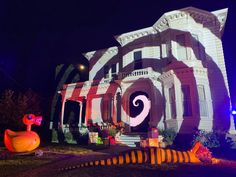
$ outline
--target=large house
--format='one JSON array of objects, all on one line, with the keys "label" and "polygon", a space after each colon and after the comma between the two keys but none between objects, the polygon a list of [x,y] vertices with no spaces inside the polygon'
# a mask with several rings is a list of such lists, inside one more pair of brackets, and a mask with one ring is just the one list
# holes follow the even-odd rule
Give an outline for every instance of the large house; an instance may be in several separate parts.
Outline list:
[{"label": "large house", "polygon": [[[126,133],[147,132],[149,127],[167,128],[171,128],[180,133],[192,133],[196,128],[207,130],[219,130],[233,132],[234,128],[233,119],[229,112],[231,106],[229,90],[221,38],[222,36],[227,16],[227,9],[224,9],[211,12],[191,7],[184,8],[165,13],[153,26],[115,36],[120,45],[105,49],[88,52],[84,54],[89,62],[89,80],[84,82],[65,84],[60,92],[62,99],[62,105],[59,126],[65,132],[71,122],[76,122],[80,127],[83,123],[86,124],[90,120],[95,123],[101,124],[102,122],[124,123]],[[67,111],[68,107],[73,107],[74,111],[73,115]]]}]

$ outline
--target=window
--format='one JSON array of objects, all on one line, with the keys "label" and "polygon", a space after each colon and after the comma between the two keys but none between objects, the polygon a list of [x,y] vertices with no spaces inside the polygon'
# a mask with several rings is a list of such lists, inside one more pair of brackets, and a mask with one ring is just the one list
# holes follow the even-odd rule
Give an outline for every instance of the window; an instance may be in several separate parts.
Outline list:
[{"label": "window", "polygon": [[166,58],[169,57],[170,53],[171,48],[170,50],[170,44],[166,43],[165,44],[161,44],[161,46],[162,58]]},{"label": "window", "polygon": [[116,64],[112,64],[111,70],[112,76],[112,77],[116,76],[117,73]]},{"label": "window", "polygon": [[186,60],[187,58],[186,42],[185,41],[185,34],[181,34],[176,36],[177,50],[177,56],[179,60]]},{"label": "window", "polygon": [[132,54],[134,54],[134,69],[142,69],[142,51],[136,51]]},{"label": "window", "polygon": [[137,61],[142,59],[142,51],[135,51],[134,54],[134,61]]},{"label": "window", "polygon": [[200,44],[199,38],[197,34],[192,34],[192,47],[194,54],[196,58],[196,59],[200,60],[204,60],[205,58],[205,51],[204,47],[201,47],[201,42]]},{"label": "window", "polygon": [[191,101],[190,89],[189,85],[182,85],[181,89],[182,91],[182,101],[183,115],[184,117],[188,116],[192,116],[192,112]]},{"label": "window", "polygon": [[170,110],[171,116],[172,118],[176,118],[176,112],[175,97],[175,92],[174,87],[173,85],[170,89],[169,87],[169,96]]},{"label": "window", "polygon": [[199,42],[198,35],[194,34],[192,34],[192,45],[193,51],[195,55],[196,59],[200,60],[200,47]]},{"label": "window", "polygon": [[109,78],[109,68],[106,64],[106,66],[104,66],[104,78]]},{"label": "window", "polygon": [[199,106],[200,116],[207,116],[208,114],[207,108],[207,104],[206,100],[205,93],[204,85],[197,85],[198,96],[199,102]]}]

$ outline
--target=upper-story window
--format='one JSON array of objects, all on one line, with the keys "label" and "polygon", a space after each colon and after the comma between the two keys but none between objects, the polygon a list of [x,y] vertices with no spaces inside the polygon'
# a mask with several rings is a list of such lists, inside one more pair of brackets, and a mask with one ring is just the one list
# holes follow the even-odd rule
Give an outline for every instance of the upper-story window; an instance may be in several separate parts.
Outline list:
[{"label": "upper-story window", "polygon": [[136,51],[133,53],[134,61],[134,69],[142,69],[142,51],[140,50],[141,51]]},{"label": "upper-story window", "polygon": [[104,68],[104,78],[116,77],[115,76],[117,75],[118,71],[118,65],[119,67],[118,63],[115,63],[111,65],[105,65]]},{"label": "upper-story window", "polygon": [[205,50],[199,39],[199,36],[196,34],[192,34],[192,48],[194,55],[196,58],[196,59],[200,60],[204,60],[205,58]]},{"label": "upper-story window", "polygon": [[176,118],[176,111],[175,96],[175,90],[174,86],[173,86],[169,88],[169,97],[170,111],[171,118]]},{"label": "upper-story window", "polygon": [[169,57],[170,53],[170,45],[167,41],[166,43],[161,44],[161,52],[162,58],[166,58]]},{"label": "upper-story window", "polygon": [[109,78],[109,66],[105,65],[104,68],[104,78]]},{"label": "upper-story window", "polygon": [[113,78],[117,73],[117,65],[116,64],[112,64],[111,69],[111,73]]},{"label": "upper-story window", "polygon": [[191,101],[190,86],[188,85],[182,85],[181,89],[182,91],[182,95],[183,115],[184,117],[191,116],[192,116],[192,110]]},{"label": "upper-story window", "polygon": [[198,99],[199,103],[199,108],[200,116],[206,116],[208,115],[207,104],[205,93],[205,90],[204,85],[197,85],[198,97],[199,101]]},{"label": "upper-story window", "polygon": [[184,34],[178,34],[180,35],[176,35],[177,51],[177,56],[179,60],[185,60],[187,59],[187,55],[186,40],[186,35]]},{"label": "upper-story window", "polygon": [[194,34],[192,34],[192,47],[194,54],[196,58],[196,59],[200,60],[200,48],[198,35]]}]

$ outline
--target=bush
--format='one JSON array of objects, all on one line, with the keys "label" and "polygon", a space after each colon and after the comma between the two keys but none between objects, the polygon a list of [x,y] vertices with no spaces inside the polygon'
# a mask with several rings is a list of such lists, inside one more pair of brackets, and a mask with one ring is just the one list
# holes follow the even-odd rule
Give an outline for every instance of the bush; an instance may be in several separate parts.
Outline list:
[{"label": "bush", "polygon": [[177,134],[173,129],[164,129],[166,130],[162,129],[159,129],[158,132],[160,133],[158,134],[163,136],[163,140],[166,144],[167,145],[172,145],[175,138]]},{"label": "bush", "polygon": [[115,137],[115,136],[117,133],[117,129],[113,128],[110,128],[109,131],[109,135],[113,137]]},{"label": "bush", "polygon": [[79,129],[80,136],[87,136],[89,131],[87,127],[87,125],[86,127],[83,123]]},{"label": "bush", "polygon": [[236,135],[232,134],[226,134],[225,139],[225,145],[230,148],[235,149],[236,149]]},{"label": "bush", "polygon": [[7,128],[15,130],[20,130],[25,129],[25,125],[22,122],[22,118],[25,114],[32,113],[38,115],[40,115],[42,111],[41,102],[40,96],[36,93],[29,89],[30,90],[28,90],[24,92],[17,92],[10,90],[5,90],[0,97],[0,118],[1,116],[0,123],[0,134],[3,134],[3,130]]},{"label": "bush", "polygon": [[194,135],[193,138],[192,144],[194,144],[198,141],[202,143],[205,146],[209,148],[213,148],[220,147],[220,140],[219,133],[218,133],[214,131],[197,130]]},{"label": "bush", "polygon": [[54,129],[52,129],[52,137],[51,141],[54,142],[58,143],[59,142],[58,139],[58,134],[56,130]]},{"label": "bush", "polygon": [[70,132],[65,132],[64,134],[66,142],[70,144],[75,144],[76,142],[73,137],[72,133]]}]

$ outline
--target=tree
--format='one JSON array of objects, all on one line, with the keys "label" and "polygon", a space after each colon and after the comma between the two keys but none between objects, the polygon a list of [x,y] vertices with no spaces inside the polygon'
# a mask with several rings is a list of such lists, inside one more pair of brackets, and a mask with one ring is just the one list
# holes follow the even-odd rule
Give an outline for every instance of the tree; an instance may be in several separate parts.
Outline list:
[{"label": "tree", "polygon": [[34,92],[30,89],[23,93],[21,92],[16,92],[12,90],[5,90],[2,95],[0,99],[0,133],[3,134],[3,131],[7,128],[15,130],[20,130],[24,129],[25,126],[22,122],[22,118],[25,114],[32,113],[36,115],[40,115],[42,111],[41,106],[41,100],[39,95]]}]

